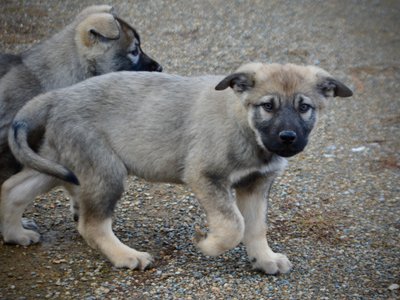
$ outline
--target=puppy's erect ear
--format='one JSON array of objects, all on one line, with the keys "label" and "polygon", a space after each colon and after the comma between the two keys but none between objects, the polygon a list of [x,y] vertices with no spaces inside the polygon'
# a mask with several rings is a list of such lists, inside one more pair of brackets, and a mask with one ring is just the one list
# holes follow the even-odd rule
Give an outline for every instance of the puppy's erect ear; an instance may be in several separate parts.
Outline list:
[{"label": "puppy's erect ear", "polygon": [[353,95],[353,92],[345,85],[339,81],[331,77],[324,77],[317,85],[318,91],[325,97],[349,97]]},{"label": "puppy's erect ear", "polygon": [[215,90],[224,90],[229,87],[231,87],[235,92],[242,93],[254,87],[255,84],[254,73],[234,73],[224,78],[215,88]]},{"label": "puppy's erect ear", "polygon": [[77,26],[77,32],[80,37],[81,42],[87,47],[91,47],[99,40],[101,41],[105,39],[108,40],[115,40],[119,39],[120,35],[120,27],[118,21],[114,17],[114,16],[108,13],[100,13],[96,14],[93,14],[89,16],[84,20]]}]

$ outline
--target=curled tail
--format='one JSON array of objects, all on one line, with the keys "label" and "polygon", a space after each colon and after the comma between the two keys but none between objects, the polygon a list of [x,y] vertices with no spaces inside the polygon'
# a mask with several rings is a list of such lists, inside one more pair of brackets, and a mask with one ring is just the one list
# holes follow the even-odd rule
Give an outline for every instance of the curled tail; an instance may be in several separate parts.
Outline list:
[{"label": "curled tail", "polygon": [[42,126],[45,127],[47,122],[48,115],[51,108],[52,99],[51,94],[45,94],[47,95],[40,96],[28,102],[16,115],[9,131],[8,140],[10,148],[15,157],[25,166],[74,184],[79,186],[79,181],[74,173],[67,168],[57,163],[47,159],[39,155],[30,148],[28,141],[28,137],[30,132]]}]

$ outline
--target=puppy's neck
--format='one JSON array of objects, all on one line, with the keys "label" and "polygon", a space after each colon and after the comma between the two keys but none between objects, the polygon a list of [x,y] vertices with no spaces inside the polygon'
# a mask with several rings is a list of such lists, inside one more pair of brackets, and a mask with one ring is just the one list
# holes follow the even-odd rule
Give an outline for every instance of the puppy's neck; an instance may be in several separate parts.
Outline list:
[{"label": "puppy's neck", "polygon": [[72,85],[85,79],[90,76],[87,75],[88,72],[82,67],[77,57],[76,49],[74,46],[74,40],[67,41],[57,37],[58,36],[53,36],[53,38],[35,46],[23,54],[23,62],[28,69],[39,79],[45,91],[47,91]]}]

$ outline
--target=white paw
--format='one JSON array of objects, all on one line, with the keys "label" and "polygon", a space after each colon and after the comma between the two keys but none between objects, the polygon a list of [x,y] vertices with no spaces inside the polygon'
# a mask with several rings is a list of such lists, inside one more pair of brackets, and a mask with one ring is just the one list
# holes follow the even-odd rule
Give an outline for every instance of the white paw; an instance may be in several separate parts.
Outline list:
[{"label": "white paw", "polygon": [[21,227],[17,230],[6,230],[3,234],[3,238],[5,243],[22,245],[23,246],[27,246],[31,244],[38,243],[40,239],[40,235],[38,232]]},{"label": "white paw", "polygon": [[242,234],[239,232],[232,232],[228,233],[224,236],[219,235],[214,233],[208,233],[202,232],[199,228],[195,228],[195,234],[193,238],[194,243],[204,255],[213,256],[217,256],[237,246],[240,242],[242,238]]},{"label": "white paw", "polygon": [[217,256],[225,252],[224,248],[221,244],[220,246],[217,241],[209,236],[209,237],[201,239],[196,242],[196,245],[203,254],[209,256]]},{"label": "white paw", "polygon": [[[217,256],[229,250],[235,248],[239,244],[243,237],[243,230],[224,230],[221,232],[204,232],[197,227],[195,229],[195,233],[193,238],[193,242],[199,249],[204,255],[213,256]],[[236,226],[238,224],[233,224]]]},{"label": "white paw", "polygon": [[111,257],[109,257],[110,260],[115,267],[120,268],[138,269],[142,270],[142,271],[146,269],[152,264],[153,260],[153,258],[149,253],[145,252],[140,252],[133,249],[129,249],[129,250],[122,251],[125,253],[119,253],[119,255],[114,255]]},{"label": "white paw", "polygon": [[252,264],[253,269],[261,270],[267,274],[276,274],[285,273],[289,272],[292,267],[292,264],[287,257],[288,256],[278,253],[272,253],[272,254],[264,258],[250,258],[250,260]]}]

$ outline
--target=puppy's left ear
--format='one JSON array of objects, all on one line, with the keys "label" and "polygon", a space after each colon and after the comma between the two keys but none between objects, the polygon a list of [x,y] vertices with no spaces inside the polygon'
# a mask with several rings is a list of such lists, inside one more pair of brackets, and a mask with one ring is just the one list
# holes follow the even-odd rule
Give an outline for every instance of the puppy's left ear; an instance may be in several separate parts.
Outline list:
[{"label": "puppy's left ear", "polygon": [[320,93],[325,97],[349,97],[353,95],[353,93],[350,88],[349,88],[345,85],[339,81],[331,77],[324,77],[317,85],[317,87]]},{"label": "puppy's left ear", "polygon": [[217,91],[224,90],[229,87],[231,87],[234,91],[238,93],[242,93],[249,90],[254,87],[255,83],[254,74],[252,73],[234,73],[224,78],[215,88]]}]

